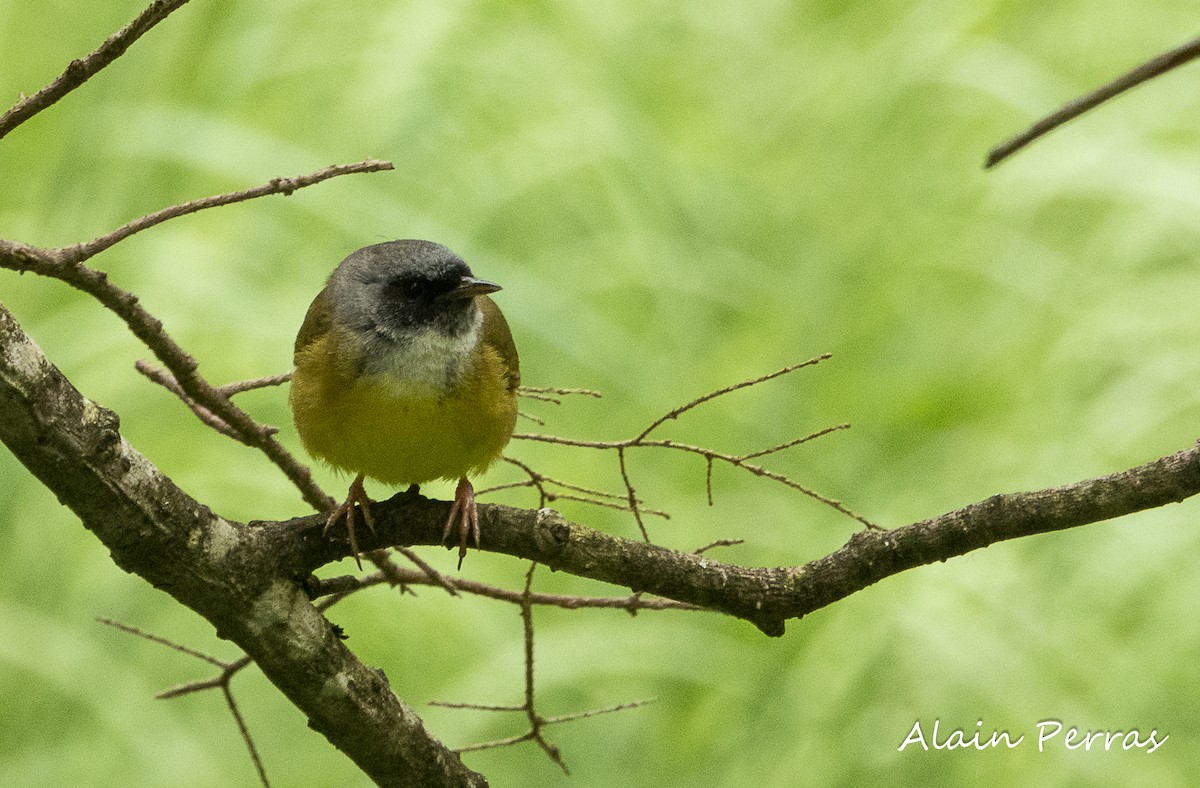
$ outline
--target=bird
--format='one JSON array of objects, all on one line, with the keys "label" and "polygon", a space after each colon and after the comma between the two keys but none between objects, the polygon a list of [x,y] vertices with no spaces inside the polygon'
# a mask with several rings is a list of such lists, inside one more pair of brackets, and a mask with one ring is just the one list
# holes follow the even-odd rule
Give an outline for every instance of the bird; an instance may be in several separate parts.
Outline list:
[{"label": "bird", "polygon": [[355,504],[373,533],[375,529],[363,480],[368,478],[392,486],[420,484],[437,479],[458,480],[454,501],[443,531],[443,544],[457,529],[460,571],[470,537],[480,547],[480,525],[471,476],[481,474],[499,458],[515,429],[520,370],[518,353],[505,317],[489,295],[502,289],[497,283],[475,277],[465,261],[443,245],[423,240],[406,239],[374,244],[351,253],[335,268],[310,306],[296,338],[289,402],[300,441],[310,455],[334,468],[356,474],[344,502],[332,509],[325,522],[325,536],[344,518],[351,552],[361,568],[355,530]]}]

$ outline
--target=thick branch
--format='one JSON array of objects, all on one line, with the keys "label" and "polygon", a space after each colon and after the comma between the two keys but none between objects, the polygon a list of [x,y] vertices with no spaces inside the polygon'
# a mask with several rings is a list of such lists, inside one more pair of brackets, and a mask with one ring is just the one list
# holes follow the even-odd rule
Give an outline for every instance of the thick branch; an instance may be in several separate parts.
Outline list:
[{"label": "thick branch", "polygon": [[[901,571],[946,560],[1001,541],[1080,526],[1180,501],[1200,493],[1200,447],[1200,443],[1183,451],[1122,472],[1061,487],[1031,492],[998,495],[949,513],[894,530],[859,531],[839,551],[797,567],[743,567],[606,534],[568,521],[550,509],[531,511],[496,505],[480,505],[483,549],[537,561],[555,569],[731,614],[754,624],[770,636],[782,635],[786,619],[801,617]],[[393,544],[439,544],[449,504],[403,493],[373,507],[378,536],[364,539],[366,550]],[[321,539],[322,517],[307,517],[281,523],[263,523],[259,534],[298,572],[305,572],[348,554],[346,545]]]},{"label": "thick branch", "polygon": [[235,642],[251,656],[270,680],[309,717],[309,722],[381,786],[486,785],[484,778],[466,769],[458,757],[427,733],[417,715],[391,692],[383,675],[361,663],[342,643],[331,626],[313,606],[296,579],[279,571],[279,564],[250,527],[222,519],[183,492],[119,435],[117,416],[84,398],[42,354],[8,312],[0,305],[0,439],[109,548],[117,565],[148,580],[209,620],[222,636]]}]

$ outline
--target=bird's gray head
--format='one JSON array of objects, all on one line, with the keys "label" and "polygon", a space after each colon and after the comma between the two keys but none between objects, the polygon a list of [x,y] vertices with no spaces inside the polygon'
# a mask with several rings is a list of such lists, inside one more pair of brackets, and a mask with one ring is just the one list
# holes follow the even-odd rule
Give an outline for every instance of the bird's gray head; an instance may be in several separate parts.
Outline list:
[{"label": "bird's gray head", "polygon": [[431,331],[447,339],[463,338],[477,328],[480,313],[474,296],[498,291],[498,285],[475,278],[467,264],[448,248],[432,242],[420,240],[398,240],[365,247],[349,255],[331,275],[328,285],[337,321],[372,342],[405,346]]}]

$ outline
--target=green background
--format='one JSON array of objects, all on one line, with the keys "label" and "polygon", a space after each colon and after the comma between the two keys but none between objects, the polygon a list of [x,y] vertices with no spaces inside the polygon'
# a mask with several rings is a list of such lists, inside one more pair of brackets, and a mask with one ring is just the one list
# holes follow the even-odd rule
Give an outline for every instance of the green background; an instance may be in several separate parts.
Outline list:
[{"label": "green background", "polygon": [[[1006,491],[1047,487],[1122,469],[1189,445],[1200,421],[1200,269],[1197,265],[1200,153],[1195,66],[1154,82],[1056,133],[993,173],[980,169],[986,149],[1060,104],[1181,41],[1195,20],[1174,2],[1004,2],[262,2],[194,0],[82,89],[0,142],[0,236],[51,246],[86,240],[161,206],[374,156],[394,161],[395,172],[345,177],[301,192],[187,217],[138,236],[93,261],[143,298],[214,383],[288,371],[293,335],[327,272],[355,247],[402,236],[440,240],[506,289],[498,297],[521,348],[526,384],[600,388],[604,400],[528,405],[557,434],[591,438],[629,437],[662,412],[709,390],[829,351],[834,360],[694,411],[662,435],[743,453],[846,420],[854,427],[765,462],[879,523],[896,527]],[[1199,770],[1196,502],[1012,543],[898,576],[790,625],[780,640],[718,614],[537,610],[538,707],[547,716],[653,697],[651,706],[547,729],[581,785],[1186,785]],[[7,785],[251,785],[256,777],[219,693],[158,702],[155,692],[212,673],[208,665],[94,623],[105,615],[228,659],[239,654],[201,619],[112,565],[104,548],[4,450],[0,462],[0,771]],[[149,353],[92,300],[58,283],[0,270],[0,298],[85,394],[120,414],[125,437],[193,495],[231,518],[282,518],[307,512],[297,493],[262,457],[207,430],[131,366]],[[520,702],[521,622],[512,604],[374,589],[335,607],[331,617],[451,747],[521,733],[520,718],[426,706],[428,701]],[[770,481],[717,467],[715,507],[704,503],[704,465],[697,458],[645,452],[630,457],[637,490],[673,519],[649,522],[657,542],[689,550],[723,537],[747,540],[713,556],[751,565],[801,564],[839,547],[856,523]],[[36,90],[141,10],[137,1],[88,4],[2,0],[0,13],[0,104]],[[233,685],[275,785],[362,786],[367,781],[252,669]],[[1036,723],[1051,718],[1089,730],[1155,729],[1171,737],[1156,753],[1036,750]],[[514,442],[509,453],[567,480],[620,489],[614,456]],[[948,727],[1027,735],[1014,751],[896,751],[916,720]],[[533,744],[466,756],[498,786],[567,784]],[[519,589],[526,565],[498,555],[471,554],[462,571],[470,578]],[[298,452],[282,388],[239,398]],[[565,515],[622,536],[637,535],[629,516],[562,502]],[[622,593],[541,569],[535,587],[561,593]],[[448,572],[454,556],[428,548],[421,555]],[[536,497],[520,490],[496,499],[532,507]],[[322,484],[340,494],[346,480],[320,470]],[[519,478],[499,468],[484,484]]]}]

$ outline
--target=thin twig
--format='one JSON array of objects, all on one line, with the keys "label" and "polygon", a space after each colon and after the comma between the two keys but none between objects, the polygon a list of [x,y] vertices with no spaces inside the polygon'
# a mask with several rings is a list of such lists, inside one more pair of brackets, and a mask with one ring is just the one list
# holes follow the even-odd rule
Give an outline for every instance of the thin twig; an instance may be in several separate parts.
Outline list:
[{"label": "thin twig", "polygon": [[654,698],[643,699],[643,700],[627,702],[604,708],[594,709],[551,717],[542,718],[542,725],[549,725],[578,720],[631,709],[640,707],[657,702]]},{"label": "thin twig", "polygon": [[[379,571],[390,585],[399,589],[402,594],[408,591],[407,585],[399,572],[400,568],[393,562],[387,549],[380,549],[367,552],[365,556]],[[359,569],[363,568],[360,563]]]},{"label": "thin twig", "polygon": [[537,567],[537,562],[531,562],[526,574],[521,601],[521,616],[523,624],[525,652],[525,708],[530,717],[531,724],[535,729],[540,722],[534,711],[534,630],[532,618],[533,607],[532,600],[532,580]]},{"label": "thin twig", "polygon": [[204,210],[277,194],[288,195],[299,189],[314,185],[328,179],[349,174],[374,172],[394,169],[391,162],[379,160],[365,160],[360,162],[330,166],[311,173],[290,178],[278,177],[258,186],[234,192],[207,197],[171,206],[141,217],[91,241],[64,248],[70,263],[82,262],[135,234],[172,219]]},{"label": "thin twig", "polygon": [[[578,485],[547,476],[523,462],[507,456],[501,456],[502,460],[519,468],[528,476],[527,480],[500,484],[475,491],[477,497],[509,489],[534,488],[539,492],[539,508],[543,508],[550,503],[561,500],[567,500],[627,512],[631,511],[627,503],[628,493],[617,494]],[[638,499],[640,511],[644,514],[670,519],[669,512],[643,507],[644,501]],[[551,487],[567,490],[574,492],[561,492]]]},{"label": "thin twig", "polygon": [[554,404],[561,404],[563,396],[580,395],[599,399],[603,396],[601,392],[589,389],[573,388],[537,387],[522,386],[517,390],[520,396],[535,400],[550,402]]},{"label": "thin twig", "polygon": [[833,432],[845,429],[849,429],[850,425],[843,423],[826,428],[805,436],[788,441],[769,448],[738,456],[737,459],[741,462],[775,453],[813,440]]},{"label": "thin twig", "polygon": [[221,686],[224,697],[250,755],[259,777],[264,788],[270,788],[270,784],[261,758],[255,746],[249,730],[234,698],[228,682]]},{"label": "thin twig", "polygon": [[724,539],[718,540],[694,550],[693,553],[697,555],[701,555],[711,549],[722,547],[738,546],[746,542],[742,539]]},{"label": "thin twig", "polygon": [[667,421],[675,419],[684,413],[702,404],[727,394],[766,382],[799,369],[817,364],[832,357],[830,353],[826,353],[819,356],[800,363],[788,366],[776,371],[754,379],[746,380],[701,396],[679,407],[673,409],[654,421],[641,432],[634,440],[638,442],[644,439],[655,429]]},{"label": "thin twig", "polygon": [[[487,747],[499,747],[533,739],[554,762],[568,775],[569,771],[557,747],[544,738],[541,731],[544,722],[535,710],[534,673],[534,630],[532,618],[532,579],[537,566],[537,562],[531,562],[525,578],[524,588],[519,602],[523,627],[525,652],[524,657],[524,703],[519,706],[474,704],[470,703],[452,703],[432,701],[431,705],[452,708],[500,712],[521,711],[526,714],[530,727],[526,733],[488,744]],[[464,752],[484,749],[484,745],[472,745],[458,750]]]},{"label": "thin twig", "polygon": [[228,663],[211,656],[150,633],[132,626],[103,617],[96,617],[97,622],[135,636],[167,647],[179,652],[207,662],[217,667],[224,669]]},{"label": "thin twig", "polygon": [[[145,360],[140,359],[135,362],[135,369],[150,380],[164,387],[184,403],[205,425],[226,436],[245,445],[256,447],[255,443],[248,441],[211,411],[198,403],[185,393],[174,376],[164,369],[153,365]],[[236,382],[214,387],[222,396],[229,397],[251,390],[282,384],[291,379],[291,373]],[[270,435],[278,434],[278,428],[267,425],[261,425]]]},{"label": "thin twig", "polygon": [[519,418],[523,418],[533,422],[539,426],[545,426],[545,420],[541,418],[523,411],[518,411],[517,415]]},{"label": "thin twig", "polygon": [[[705,447],[682,443],[669,439],[649,439],[649,434],[668,421],[676,419],[691,410],[724,395],[763,383],[831,358],[831,354],[826,353],[803,362],[787,366],[769,374],[736,383],[698,397],[683,405],[672,409],[652,422],[634,437],[622,440],[584,440],[532,433],[515,433],[513,439],[538,441],[566,446],[616,451],[626,502],[621,508],[631,512],[644,539],[650,541],[642,514],[641,501],[636,496],[626,461],[627,450],[635,448],[666,448],[701,455],[706,461],[705,475],[707,502],[713,504],[712,481],[712,466],[716,459],[759,476],[773,480],[800,492],[873,529],[878,527],[838,501],[819,493],[783,475],[748,461],[775,453],[849,427],[848,423],[837,425],[760,450],[740,455],[719,452]],[[525,467],[542,495],[542,506],[552,497],[540,480],[544,477]],[[606,505],[597,501],[588,501],[593,504]]]},{"label": "thin twig", "polygon": [[[530,476],[530,480],[541,482],[572,491],[597,498],[609,499],[615,501],[625,500],[626,495],[599,490],[564,481],[546,475],[537,471],[530,466],[513,458],[505,456],[501,459],[519,468]],[[545,492],[546,497],[551,500],[562,495],[554,492]],[[503,485],[505,486],[488,489],[495,490],[512,485]],[[645,502],[639,499],[639,503]]]},{"label": "thin twig", "polygon": [[160,367],[155,366],[144,360],[138,359],[135,363],[135,369],[145,377],[165,388],[185,404],[202,423],[223,435],[246,445],[251,445],[243,435],[234,430],[223,420],[188,396],[182,389],[174,377],[168,372]]},{"label": "thin twig", "polygon": [[1051,131],[1107,101],[1147,81],[1170,71],[1200,57],[1200,37],[1149,60],[1130,71],[1092,91],[1069,102],[1054,112],[1040,119],[1027,129],[993,148],[986,157],[985,168],[993,167]]},{"label": "thin twig", "polygon": [[[837,500],[821,494],[783,475],[756,464],[747,462],[746,458],[774,452],[838,430],[846,429],[850,425],[843,424],[834,426],[772,448],[764,452],[752,453],[748,455],[734,455],[720,452],[700,446],[683,443],[669,439],[640,440],[636,438],[612,441],[599,441],[564,438],[559,436],[524,433],[514,434],[513,438],[584,448],[616,450],[618,454],[618,462],[628,493],[632,496],[632,489],[624,460],[625,450],[633,448],[666,448],[699,455],[709,460],[719,460],[747,471],[755,475],[778,482],[820,502],[872,529],[877,530],[878,526],[854,512]],[[645,536],[645,528],[638,513],[630,506]]]},{"label": "thin twig", "polygon": [[174,11],[186,4],[189,0],[155,0],[130,23],[107,39],[94,51],[82,59],[72,60],[60,76],[32,96],[23,97],[0,117],[0,138],[58,101],[117,59],[137,40]]},{"label": "thin twig", "polygon": [[480,704],[465,702],[449,702],[433,700],[428,702],[428,705],[437,707],[464,710],[471,710],[493,712],[524,712],[526,708],[524,705],[502,705]]},{"label": "thin twig", "polygon": [[713,471],[714,457],[710,455],[705,456],[706,468],[705,480],[706,494],[706,500],[709,507],[714,506],[713,485]]},{"label": "thin twig", "polygon": [[195,692],[219,687],[263,785],[269,788],[269,782],[263,763],[231,689],[230,683],[233,676],[252,662],[247,654],[236,660],[227,662],[134,627],[105,618],[96,618],[99,622],[124,632],[164,646],[204,661],[221,669],[217,676],[184,684],[158,694],[157,699],[170,699]]},{"label": "thin twig", "polygon": [[[578,720],[631,709],[655,703],[656,699],[651,698],[619,704],[609,707],[543,718],[540,725],[545,726]],[[472,752],[508,746],[530,740],[534,738],[532,730],[525,733],[511,737],[474,744],[455,749],[460,753]],[[469,704],[458,704],[435,702],[429,704],[442,707],[491,711],[524,711],[524,707],[488,706]]]},{"label": "thin twig", "polygon": [[633,515],[644,540],[649,543],[650,539],[642,517],[638,499],[626,466],[625,455],[625,446],[617,448],[619,471],[627,492],[628,507]]},{"label": "thin twig", "polygon": [[[703,611],[703,607],[658,597],[645,599],[643,594],[634,594],[624,597],[590,597],[533,592],[530,597],[531,602],[536,605],[556,607],[569,610],[588,609],[614,609],[629,612],[674,610],[685,611]],[[395,578],[385,576],[382,572],[360,577],[350,575],[311,581],[308,590],[312,599],[337,596],[339,600],[349,594],[382,584],[395,584],[440,586],[439,582],[424,571],[395,567]],[[523,593],[463,578],[453,580],[455,591],[520,605]]]},{"label": "thin twig", "polygon": [[[399,546],[395,549],[403,555],[423,572],[426,578],[430,581],[430,585],[436,585],[442,587],[450,596],[458,596],[458,592],[454,581],[438,572],[414,551],[406,547]],[[399,566],[394,568],[399,570]]]},{"label": "thin twig", "polygon": [[239,659],[223,664],[221,673],[211,678],[185,683],[159,693],[155,697],[159,699],[171,699],[196,692],[228,685],[231,678],[239,671],[252,664],[251,657],[244,655]]},{"label": "thin twig", "polygon": [[453,750],[459,754],[514,745],[520,743],[533,739],[533,731],[528,731],[524,733],[516,736],[455,748]]},{"label": "thin twig", "polygon": [[[535,741],[553,762],[559,766],[566,775],[570,772],[562,757],[559,748],[544,737],[542,730],[547,725],[586,718],[643,705],[651,701],[640,701],[622,704],[604,709],[598,709],[551,717],[543,717],[537,712],[535,702],[534,663],[534,639],[533,608],[539,595],[532,592],[532,582],[537,563],[532,561],[525,577],[524,587],[515,601],[520,605],[525,647],[524,672],[524,703],[520,705],[500,705],[431,701],[430,705],[446,708],[496,712],[524,712],[529,722],[529,729],[523,734],[464,747],[455,750],[461,753],[512,745],[526,741]],[[459,585],[466,590],[467,585]]]},{"label": "thin twig", "polygon": [[224,395],[231,397],[237,394],[252,390],[281,385],[290,381],[293,373],[285,373],[277,375],[264,377],[224,384],[216,388]]}]

